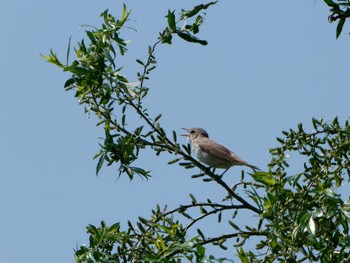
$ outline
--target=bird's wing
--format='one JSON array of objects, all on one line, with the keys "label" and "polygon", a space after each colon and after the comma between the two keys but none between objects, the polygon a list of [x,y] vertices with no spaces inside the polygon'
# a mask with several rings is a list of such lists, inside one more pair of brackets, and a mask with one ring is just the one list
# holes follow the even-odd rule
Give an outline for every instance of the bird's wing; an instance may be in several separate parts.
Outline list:
[{"label": "bird's wing", "polygon": [[[215,141],[208,139],[206,140],[201,140],[200,144],[198,145],[201,149],[203,151],[215,157],[220,159],[224,159],[230,162],[236,163],[238,165],[248,165],[248,164],[231,151],[224,146],[215,142]],[[213,144],[215,144],[215,147],[213,147]]]}]

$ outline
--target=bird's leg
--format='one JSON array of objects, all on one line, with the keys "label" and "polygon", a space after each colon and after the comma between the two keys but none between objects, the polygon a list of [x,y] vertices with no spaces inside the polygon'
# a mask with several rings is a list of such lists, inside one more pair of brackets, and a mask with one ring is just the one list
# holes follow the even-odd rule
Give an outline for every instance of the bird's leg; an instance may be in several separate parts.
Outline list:
[{"label": "bird's leg", "polygon": [[228,168],[218,177],[222,178],[224,174],[228,171],[230,167]]}]

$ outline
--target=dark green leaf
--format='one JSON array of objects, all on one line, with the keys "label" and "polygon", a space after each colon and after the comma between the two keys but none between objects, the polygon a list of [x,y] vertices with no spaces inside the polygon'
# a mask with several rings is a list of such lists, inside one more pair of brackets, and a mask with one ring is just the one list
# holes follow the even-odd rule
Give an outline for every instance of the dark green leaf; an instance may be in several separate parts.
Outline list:
[{"label": "dark green leaf", "polygon": [[222,217],[222,215],[221,210],[218,215],[218,221],[220,224]]},{"label": "dark green leaf", "polygon": [[168,162],[168,164],[173,164],[181,160],[183,158],[177,158],[175,159],[174,159]]},{"label": "dark green leaf", "polygon": [[168,12],[167,18],[169,27],[171,31],[172,32],[176,32],[176,24],[174,11],[171,12],[169,9]]},{"label": "dark green leaf", "polygon": [[102,154],[100,157],[96,167],[96,176],[98,176],[98,174],[103,165],[103,164],[105,160],[105,154]]},{"label": "dark green leaf", "polygon": [[176,144],[177,141],[177,135],[175,131],[173,129],[172,136],[173,134],[173,139]]},{"label": "dark green leaf", "polygon": [[70,50],[71,44],[71,40],[72,36],[70,36],[69,39],[67,51],[66,58],[66,65],[68,65],[69,61]]},{"label": "dark green leaf", "polygon": [[137,59],[136,58],[136,62],[142,65],[143,67],[144,65],[144,64],[141,60]]},{"label": "dark green leaf", "polygon": [[75,84],[75,79],[73,78],[71,78],[67,80],[64,85],[64,88],[67,90],[71,89],[74,85],[72,84]]},{"label": "dark green leaf", "polygon": [[90,40],[93,44],[96,44],[96,38],[92,32],[90,31],[86,31],[86,33]]},{"label": "dark green leaf", "polygon": [[154,122],[157,122],[162,116],[162,114],[160,114],[157,116],[156,117],[154,120]]},{"label": "dark green leaf", "polygon": [[178,31],[177,33],[179,37],[189,42],[196,43],[198,43],[202,45],[207,45],[208,43],[207,41],[203,40],[201,40],[192,35],[185,31]]},{"label": "dark green leaf", "polygon": [[165,30],[161,35],[160,33],[160,38],[163,44],[171,44],[172,36],[171,31],[170,33],[168,27],[167,30]]},{"label": "dark green leaf", "polygon": [[201,4],[196,6],[191,10],[187,11],[183,11],[182,14],[181,18],[184,19],[184,18],[188,18],[192,17],[202,10],[205,9],[209,8],[208,7],[217,3],[217,1],[213,2],[211,2],[207,4]]},{"label": "dark green leaf", "polygon": [[331,0],[324,0],[325,3],[329,6],[334,8],[338,8],[338,5]]},{"label": "dark green leaf", "polygon": [[339,37],[341,33],[345,22],[345,18],[342,18],[338,23],[336,31],[336,38],[337,38]]}]

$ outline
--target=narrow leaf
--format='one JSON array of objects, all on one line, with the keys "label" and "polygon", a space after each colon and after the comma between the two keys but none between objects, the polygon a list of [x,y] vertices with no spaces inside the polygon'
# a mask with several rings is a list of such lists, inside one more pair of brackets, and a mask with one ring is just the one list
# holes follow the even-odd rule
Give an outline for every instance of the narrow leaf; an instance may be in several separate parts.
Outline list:
[{"label": "narrow leaf", "polygon": [[177,136],[175,131],[173,129],[173,138],[174,142],[177,142]]},{"label": "narrow leaf", "polygon": [[277,181],[273,178],[272,177],[269,173],[263,172],[257,172],[253,174],[252,173],[252,177],[257,181],[262,183],[266,185],[272,185],[277,183]]},{"label": "narrow leaf", "polygon": [[70,53],[71,41],[72,36],[70,36],[69,39],[67,51],[66,60],[66,65],[70,64],[69,63],[69,57]]},{"label": "narrow leaf", "polygon": [[202,10],[205,9],[209,8],[208,7],[217,3],[217,1],[213,2],[209,2],[208,4],[202,4],[195,6],[192,10],[188,11],[183,11],[183,13],[181,17],[183,20],[183,18],[187,18],[192,17]]},{"label": "narrow leaf", "polygon": [[338,23],[336,31],[336,38],[337,38],[339,37],[341,33],[345,22],[345,18],[342,18]]},{"label": "narrow leaf", "polygon": [[136,58],[136,62],[143,66],[144,66],[144,64],[141,60],[137,59]]},{"label": "narrow leaf", "polygon": [[156,116],[155,120],[154,118],[154,123],[158,121],[162,116],[162,114],[158,114],[160,115]]},{"label": "narrow leaf", "polygon": [[207,45],[208,43],[207,41],[203,40],[201,40],[188,33],[185,31],[178,31],[177,33],[179,37],[183,39],[188,42],[197,43],[198,43],[202,45]]},{"label": "narrow leaf", "polygon": [[334,8],[339,6],[331,0],[324,0],[324,2],[329,6]]},{"label": "narrow leaf", "polygon": [[98,176],[98,174],[103,165],[103,164],[105,160],[105,154],[102,154],[100,157],[96,167],[96,176]]},{"label": "narrow leaf", "polygon": [[121,20],[124,21],[127,17],[127,9],[125,4],[123,4],[123,8]]},{"label": "narrow leaf", "polygon": [[168,12],[167,18],[169,27],[172,32],[176,32],[176,24],[174,11],[171,12],[169,9]]},{"label": "narrow leaf", "polygon": [[183,158],[178,158],[174,159],[168,162],[169,166],[171,164],[173,164],[181,160]]}]

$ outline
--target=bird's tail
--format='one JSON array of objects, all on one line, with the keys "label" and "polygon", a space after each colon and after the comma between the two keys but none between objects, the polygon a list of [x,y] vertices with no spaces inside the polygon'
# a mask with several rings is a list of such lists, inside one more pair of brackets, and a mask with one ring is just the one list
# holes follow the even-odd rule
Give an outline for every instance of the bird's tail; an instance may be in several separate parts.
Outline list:
[{"label": "bird's tail", "polygon": [[248,163],[245,163],[245,166],[249,167],[255,171],[256,172],[257,171],[261,171],[261,169],[256,166],[252,165]]}]

